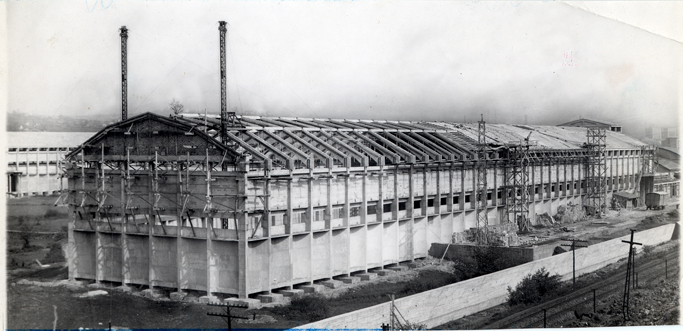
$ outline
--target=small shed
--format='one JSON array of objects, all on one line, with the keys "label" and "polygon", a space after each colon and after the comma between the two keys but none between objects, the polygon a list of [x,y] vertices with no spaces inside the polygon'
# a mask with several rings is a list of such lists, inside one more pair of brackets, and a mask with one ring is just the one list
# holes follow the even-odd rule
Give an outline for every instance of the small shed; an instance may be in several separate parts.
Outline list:
[{"label": "small shed", "polygon": [[617,192],[613,193],[612,202],[612,209],[627,208],[633,208],[638,207],[638,200],[639,196],[638,194],[626,192],[622,191],[623,192]]}]

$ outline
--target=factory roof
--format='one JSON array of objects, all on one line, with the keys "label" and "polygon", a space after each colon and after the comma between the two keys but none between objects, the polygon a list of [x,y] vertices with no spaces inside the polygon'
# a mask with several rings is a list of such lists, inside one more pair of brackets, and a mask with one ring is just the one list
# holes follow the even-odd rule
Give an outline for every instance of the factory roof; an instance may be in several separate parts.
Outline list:
[{"label": "factory roof", "polygon": [[[333,167],[476,160],[478,145],[478,123],[456,123],[432,121],[399,121],[247,116],[231,115],[224,143],[221,141],[219,116],[185,114],[167,117],[146,113],[108,127],[89,140],[87,144],[94,144],[108,133],[122,129],[144,130],[147,125],[131,125],[137,121],[155,121],[176,126],[184,131],[199,132],[198,136],[226,147],[234,154],[247,154],[267,164],[291,169],[296,168],[318,166]],[[530,150],[543,153],[550,153],[562,151],[585,151],[586,128],[503,124],[486,124],[486,142],[489,155],[493,158],[498,157],[496,151],[507,146],[524,144],[528,138]],[[606,149],[636,149],[646,144],[620,133],[606,131]]]}]

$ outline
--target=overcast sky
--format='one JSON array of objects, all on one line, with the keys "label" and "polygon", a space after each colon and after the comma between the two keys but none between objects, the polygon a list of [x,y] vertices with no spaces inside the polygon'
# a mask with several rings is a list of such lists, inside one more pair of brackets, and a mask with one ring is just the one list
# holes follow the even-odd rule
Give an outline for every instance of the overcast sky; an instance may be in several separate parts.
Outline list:
[{"label": "overcast sky", "polygon": [[9,36],[9,110],[46,114],[120,116],[120,26],[128,26],[129,117],[148,111],[168,114],[168,103],[175,98],[193,112],[219,113],[220,104],[218,20],[228,21],[228,85],[230,105],[241,112],[274,116],[463,121],[475,121],[482,112],[489,123],[557,124],[583,116],[622,124],[627,132],[639,134],[649,125],[677,126],[682,93],[683,24],[681,3],[611,2],[607,3],[402,1],[323,2],[295,1],[183,1],[85,0],[77,1],[6,1]]}]

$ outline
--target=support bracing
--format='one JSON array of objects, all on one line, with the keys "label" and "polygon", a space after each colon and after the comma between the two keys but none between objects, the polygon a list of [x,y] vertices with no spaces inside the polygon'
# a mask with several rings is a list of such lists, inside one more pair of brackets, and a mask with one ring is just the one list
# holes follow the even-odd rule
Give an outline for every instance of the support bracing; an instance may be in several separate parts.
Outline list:
[{"label": "support bracing", "polygon": [[487,158],[487,151],[485,122],[482,115],[478,128],[478,143],[476,167],[476,201],[475,205],[477,221],[477,244],[485,245],[488,244],[488,222],[487,199],[487,166],[486,162]]},{"label": "support bracing", "polygon": [[587,142],[586,146],[588,150],[586,178],[587,194],[584,203],[588,214],[599,217],[603,214],[606,207],[606,131],[602,128],[587,128]]}]

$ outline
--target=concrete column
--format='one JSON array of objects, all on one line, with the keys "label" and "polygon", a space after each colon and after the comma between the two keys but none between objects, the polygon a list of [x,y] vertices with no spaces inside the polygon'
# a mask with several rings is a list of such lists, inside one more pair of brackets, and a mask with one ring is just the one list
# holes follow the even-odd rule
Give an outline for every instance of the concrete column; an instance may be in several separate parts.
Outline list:
[{"label": "concrete column", "polygon": [[414,165],[410,163],[409,168],[409,194],[406,209],[408,212],[410,218],[414,217],[413,216],[414,206],[414,187],[413,183]]},{"label": "concrete column", "polygon": [[449,180],[448,185],[447,204],[447,208],[448,210],[451,214],[451,219],[455,218],[454,217],[453,213],[454,209],[453,202],[454,193],[453,180],[453,164],[452,162],[449,166],[448,171],[448,178]]},{"label": "concrete column", "polygon": [[309,178],[307,181],[307,200],[306,215],[307,213],[306,222],[306,232],[312,233],[312,223],[314,215],[313,214],[312,188],[313,184],[313,171],[311,168],[309,174]]},{"label": "concrete column", "polygon": [[422,214],[425,218],[429,214],[428,199],[429,201],[428,188],[428,182],[427,178],[430,174],[427,164],[425,164],[423,170],[423,190],[422,195],[423,195],[421,204]]},{"label": "concrete column", "polygon": [[[379,189],[378,194],[378,204],[376,210],[376,214],[379,225],[375,225],[378,227],[380,235],[378,241],[379,239],[380,255],[380,266],[383,265],[383,256],[384,251],[383,238],[383,234],[384,228],[383,224],[384,202],[384,167],[382,164],[380,167],[380,172],[378,178],[378,185]],[[366,273],[367,271],[367,258],[369,255],[369,245],[366,244]],[[368,231],[365,235],[367,236]]]},{"label": "concrete column", "polygon": [[122,272],[121,278],[122,280],[122,286],[125,287],[127,282],[130,281],[130,270],[129,265],[130,255],[126,231],[127,224],[125,214],[126,213],[125,206],[126,201],[125,190],[125,185],[124,174],[122,173],[120,177],[120,190],[121,230],[122,254],[122,262],[121,260]]},{"label": "concrete column", "polygon": [[470,200],[471,208],[475,210],[475,214],[476,213],[477,191],[477,179],[478,175],[477,173],[476,164],[474,163],[473,162],[471,170],[472,174],[472,192],[470,196]]},{"label": "concrete column", "polygon": [[[307,252],[308,256],[309,265],[307,279],[312,282],[313,280],[313,254],[312,249],[313,245],[313,237],[312,224],[314,215],[313,212],[313,201],[312,197],[313,193],[313,169],[314,161],[313,161],[309,170],[308,191],[308,203],[307,212],[309,216],[307,220],[306,231],[307,231],[306,238],[309,248]],[[290,261],[292,261],[291,255],[292,253],[293,240],[293,236],[290,235],[288,239],[289,241]],[[290,272],[289,279],[293,279],[293,268],[290,268]],[[272,242],[269,241],[269,256],[270,254],[270,250],[272,246]],[[271,269],[269,263],[269,275]],[[268,278],[272,280],[272,275]],[[269,286],[270,289],[270,283]]]},{"label": "concrete column", "polygon": [[[182,282],[182,273],[183,263],[182,265],[183,258],[182,239],[181,235],[182,229],[182,210],[181,210],[183,203],[182,190],[183,192],[182,174],[181,163],[179,163],[177,176],[178,182],[178,187],[176,193],[176,202],[178,207],[176,209],[177,222],[176,247],[176,257],[177,269],[176,273],[177,281],[177,292],[182,292],[181,286]],[[184,179],[188,181],[188,178]]]},{"label": "concrete column", "polygon": [[[149,266],[148,264],[149,272],[149,289],[153,289],[154,284],[153,255],[154,246],[153,231],[153,227],[155,223],[155,217],[153,209],[151,205],[148,205],[149,210],[148,211],[149,216],[148,217],[148,232]],[[153,164],[150,162],[148,165],[149,172],[147,177],[148,195],[147,201],[154,201],[152,177],[153,175]]]},{"label": "concrete column", "polygon": [[[345,179],[345,201],[344,208],[345,230],[349,236],[349,240],[346,241],[347,249],[347,262],[344,271],[345,274],[350,274],[351,248],[351,243],[350,236],[351,238],[350,222],[349,217],[350,219],[350,191],[349,193],[350,177],[351,175],[348,167]],[[330,242],[332,245],[332,238],[330,238]]]},{"label": "concrete column", "polygon": [[[99,230],[99,225],[101,221],[100,213],[96,211],[95,219],[95,223],[96,249],[96,254],[95,259],[96,263],[95,270],[95,283],[98,284],[100,283],[103,277],[102,277],[105,260],[105,248],[103,245],[102,236]],[[100,183],[96,175],[95,177],[95,185],[96,189],[99,189]],[[36,171],[39,172],[38,162],[36,162]],[[89,176],[87,173],[85,177]]]},{"label": "concrete column", "polygon": [[460,187],[459,198],[459,208],[461,212],[461,215],[463,215],[463,221],[464,223],[464,219],[465,211],[464,213],[465,205],[465,179],[466,171],[465,164],[464,161],[461,165]]},{"label": "concrete column", "polygon": [[285,233],[291,236],[292,232],[292,219],[293,215],[292,194],[292,185],[293,180],[292,173],[290,169],[289,181],[287,179],[286,198],[286,218],[283,222],[285,226]]},{"label": "concrete column", "polygon": [[205,217],[206,221],[206,263],[207,267],[206,274],[206,280],[207,296],[212,297],[213,288],[211,278],[211,272],[214,266],[213,257],[213,248],[211,234],[213,230],[213,225],[212,218],[208,217]]},{"label": "concrete column", "polygon": [[[236,211],[238,222],[237,226],[238,240],[238,296],[242,299],[248,298],[249,280],[249,276],[247,272],[248,262],[248,237],[247,216],[245,203],[247,192],[246,188],[249,160],[247,156],[241,163],[238,168],[239,175],[236,177],[237,183],[237,211]],[[291,216],[291,204],[288,204],[288,211]],[[288,193],[291,193],[291,185],[288,189]]]},{"label": "concrete column", "polygon": [[[332,242],[333,232],[331,224],[332,214],[331,216],[332,208],[332,193],[331,195],[332,187],[332,174],[330,169],[329,174],[330,178],[327,179],[327,187],[328,185],[327,194],[327,203],[326,212],[327,216],[326,223],[327,233],[328,237],[327,254],[330,260],[328,264],[328,268],[326,273],[329,278],[332,278],[333,274],[334,252]],[[347,162],[347,166],[350,166],[349,162]]]},{"label": "concrete column", "polygon": [[74,236],[74,231],[76,216],[75,206],[71,204],[69,206],[69,215],[70,217],[67,225],[68,229],[68,239],[67,249],[68,253],[67,257],[68,271],[68,278],[71,282],[75,280],[76,265],[75,261],[77,257],[76,244]]},{"label": "concrete column", "polygon": [[381,223],[382,221],[384,205],[384,189],[383,185],[384,179],[383,181],[384,175],[384,166],[380,166],[380,171],[378,177],[378,201],[376,209],[376,221]]},{"label": "concrete column", "polygon": [[[536,162],[531,161],[529,165],[531,173],[531,186],[529,194],[531,199],[530,203],[529,212],[529,219],[531,223],[535,223],[536,205],[537,198],[536,187],[536,180],[535,176],[536,170]],[[505,191],[504,194],[508,194]],[[516,220],[512,221],[516,223]]]}]

